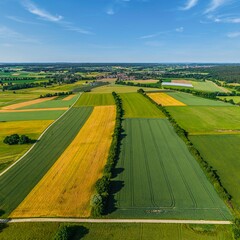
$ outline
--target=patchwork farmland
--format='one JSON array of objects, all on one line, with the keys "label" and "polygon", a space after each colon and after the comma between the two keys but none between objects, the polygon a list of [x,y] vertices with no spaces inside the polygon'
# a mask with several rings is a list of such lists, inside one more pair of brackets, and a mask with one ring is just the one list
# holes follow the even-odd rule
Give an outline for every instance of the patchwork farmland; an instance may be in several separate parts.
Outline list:
[{"label": "patchwork farmland", "polygon": [[61,155],[77,134],[90,115],[93,109],[89,106],[84,108],[73,108],[53,125],[48,130],[41,139],[35,146],[32,151],[28,154],[12,168],[0,177],[0,207],[6,216],[10,214],[24,199],[52,166],[54,163]]},{"label": "patchwork farmland", "polygon": [[90,217],[90,200],[93,193],[93,187],[97,180],[101,177],[104,165],[106,164],[109,148],[111,144],[111,136],[112,136],[115,123],[115,106],[101,106],[95,107],[89,118],[72,142],[59,158],[53,166],[14,212],[9,217],[21,217],[58,216]]},{"label": "patchwork farmland", "polygon": [[[150,88],[143,88],[147,93],[128,83],[135,68],[130,66],[128,73],[116,76],[107,83],[111,67],[109,66],[103,71],[99,66],[90,74],[87,69],[74,67],[66,76],[63,69],[47,75],[56,77],[63,76],[61,84],[50,79],[46,87],[36,87],[11,91],[0,92],[4,99],[0,99],[0,212],[3,221],[14,220],[4,224],[0,221],[0,239],[21,239],[54,239],[55,233],[65,227],[76,231],[72,239],[157,239],[232,239],[236,225],[230,226],[205,225],[204,223],[217,224],[232,224],[235,218],[240,216],[240,192],[238,191],[240,162],[238,149],[240,133],[240,111],[238,106],[219,100],[217,96],[212,99],[198,97],[196,92],[188,93],[161,89],[160,83],[157,87],[150,84],[161,81],[161,69],[157,72],[156,79],[152,79],[147,75],[145,80],[141,80],[141,66],[137,67],[137,78],[131,82],[138,82]],[[194,78],[184,78],[176,77],[176,82],[190,81],[196,89],[212,92],[222,87],[221,82],[198,81]],[[25,134],[32,139],[37,140],[35,144],[15,145],[5,145],[2,140],[7,136],[14,133]],[[36,223],[35,221],[52,221],[75,222],[70,224],[62,223]],[[113,68],[113,72],[124,71],[129,67]],[[88,88],[85,92],[78,89],[85,84]],[[56,96],[60,91],[62,96],[44,98],[46,96]],[[63,91],[69,91],[74,93],[68,96]],[[98,81],[104,84],[97,88]],[[150,67],[146,73],[152,75]],[[64,84],[67,77],[71,80]],[[74,82],[78,77],[83,80]],[[121,85],[120,81],[125,81],[125,85]],[[239,96],[234,96],[236,102]],[[33,221],[29,224],[23,221]],[[18,231],[25,232],[18,235]],[[84,71],[76,73],[80,69]]]},{"label": "patchwork farmland", "polygon": [[164,93],[151,93],[147,94],[150,98],[158,104],[164,106],[185,106],[187,105],[183,103],[168,95]]}]

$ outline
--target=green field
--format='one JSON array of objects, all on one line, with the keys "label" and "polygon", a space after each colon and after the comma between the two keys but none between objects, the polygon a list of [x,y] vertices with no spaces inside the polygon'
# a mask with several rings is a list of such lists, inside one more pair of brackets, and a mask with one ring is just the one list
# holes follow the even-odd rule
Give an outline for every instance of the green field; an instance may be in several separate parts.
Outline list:
[{"label": "green field", "polygon": [[223,100],[225,99],[228,100],[228,101],[232,99],[234,102],[234,103],[238,104],[236,103],[240,103],[240,96],[227,96],[223,97],[218,97]]},{"label": "green field", "polygon": [[0,107],[3,107],[9,105],[18,103],[23,102],[30,100],[32,100],[38,98],[39,96],[35,94],[18,94],[8,93],[2,92],[4,93],[0,93]]},{"label": "green field", "polygon": [[163,118],[165,117],[163,113],[153,104],[147,99],[145,97],[138,93],[128,93],[124,94],[120,94],[120,96],[122,100],[125,118]]},{"label": "green field", "polygon": [[34,120],[52,120],[56,119],[62,115],[65,111],[63,110],[54,110],[50,111],[43,111],[25,112],[1,112],[0,115],[0,122],[3,121],[15,121]]},{"label": "green field", "polygon": [[99,106],[110,105],[114,105],[114,100],[112,94],[109,93],[105,94],[100,94],[84,93],[80,98],[75,105],[76,106]]},{"label": "green field", "polygon": [[32,151],[7,172],[4,175],[0,176],[0,209],[4,211],[4,217],[11,213],[22,201],[33,188],[41,179],[67,147],[78,133],[91,113],[93,108],[89,107],[84,107],[82,108],[73,108],[58,121],[48,129],[41,139],[35,146]]},{"label": "green field", "polygon": [[[114,240],[165,240],[233,240],[231,232],[231,226],[215,226],[172,224],[132,224],[120,223],[122,224],[112,223],[107,224],[105,223],[85,223],[83,224],[70,224],[67,226],[72,226],[76,230],[75,235],[70,239],[73,240]],[[0,234],[1,240],[32,240],[34,235],[34,240],[52,240],[60,225],[59,223],[19,223],[15,224],[9,224]]]},{"label": "green field", "polygon": [[236,133],[240,133],[240,108],[235,106],[223,107],[212,107],[214,106],[208,107],[204,106],[194,107],[186,106],[188,107],[167,107],[167,109],[180,126],[184,129],[191,134],[223,134]]},{"label": "green field", "polygon": [[56,99],[55,101],[55,99],[47,101],[40,103],[35,104],[20,108],[21,109],[32,109],[49,108],[54,108],[69,107],[76,101],[79,96],[80,95],[76,95],[70,100]]},{"label": "green field", "polygon": [[240,140],[240,135],[220,135],[222,136],[214,135],[210,135],[204,136],[191,136],[191,140],[195,146],[200,152],[203,158],[212,166],[216,169],[224,186],[229,192],[232,196],[235,209],[240,213],[240,187],[239,189],[240,181],[239,177],[240,173],[240,150],[239,146]]},{"label": "green field", "polygon": [[180,92],[167,92],[167,94],[180,101],[186,104],[186,105],[193,106],[231,106],[230,104],[219,101],[213,100],[208,99],[195,96],[191,94]]},{"label": "green field", "polygon": [[228,90],[221,87],[220,87],[211,81],[199,82],[201,81],[193,81],[191,82],[195,90],[201,91],[218,92],[228,92]]},{"label": "green field", "polygon": [[214,219],[218,220],[231,219],[231,215],[227,207],[217,194],[215,190],[206,177],[196,161],[189,152],[184,142],[179,138],[170,124],[167,119],[127,119],[123,122],[126,136],[124,139],[120,159],[116,167],[117,176],[113,182],[113,192],[117,192],[113,201],[116,201],[115,208],[109,209],[111,218],[143,218],[186,219]]}]

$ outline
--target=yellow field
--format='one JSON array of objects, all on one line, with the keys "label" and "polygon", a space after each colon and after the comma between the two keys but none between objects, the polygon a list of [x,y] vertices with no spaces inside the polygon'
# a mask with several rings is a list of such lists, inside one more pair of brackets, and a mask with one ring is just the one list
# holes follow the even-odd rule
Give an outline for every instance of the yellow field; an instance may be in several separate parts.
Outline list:
[{"label": "yellow field", "polygon": [[187,105],[183,103],[164,93],[151,93],[147,94],[147,95],[158,104],[161,104],[163,106],[185,106]]},{"label": "yellow field", "polygon": [[64,98],[63,100],[66,101],[70,100],[74,97],[76,96],[72,94],[73,95],[70,95]]},{"label": "yellow field", "polygon": [[40,135],[53,121],[54,120],[35,120],[33,121],[22,121],[4,122],[0,122],[0,163],[6,162],[9,161],[14,161],[16,160],[26,152],[31,146],[32,145],[15,145],[11,146],[3,143],[3,139],[7,136],[16,133],[21,135],[24,134],[34,139],[37,139]]},{"label": "yellow field", "polygon": [[61,217],[88,217],[90,214],[90,199],[94,191],[94,185],[98,179],[102,176],[102,171],[106,162],[112,139],[115,123],[116,110],[115,106],[99,106],[94,108],[93,112],[85,124],[76,137],[49,171],[20,205],[9,217],[39,217],[48,216],[52,217],[56,216]]},{"label": "yellow field", "polygon": [[8,109],[4,110],[0,110],[0,113],[5,113],[20,112],[32,112],[45,111],[49,111],[66,110],[70,109],[67,107],[63,107],[59,108],[44,108],[34,109],[30,109],[14,110],[6,110]]},{"label": "yellow field", "polygon": [[50,98],[45,98],[37,99],[29,101],[24,102],[11,105],[3,107],[2,109],[5,110],[12,110],[28,106],[35,104],[40,103],[47,101],[52,100],[57,97],[48,97]]}]

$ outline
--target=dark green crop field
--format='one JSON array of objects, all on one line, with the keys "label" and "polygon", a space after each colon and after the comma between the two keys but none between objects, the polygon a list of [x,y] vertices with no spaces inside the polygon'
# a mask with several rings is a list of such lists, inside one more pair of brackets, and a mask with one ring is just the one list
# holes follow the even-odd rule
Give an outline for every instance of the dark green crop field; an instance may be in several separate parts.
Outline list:
[{"label": "dark green crop field", "polygon": [[125,136],[119,161],[116,167],[116,172],[117,176],[114,180],[113,185],[113,192],[115,192],[116,209],[112,208],[112,212],[109,217],[132,218],[144,218],[199,219],[213,219],[218,220],[231,219],[231,215],[228,209],[224,203],[219,197],[194,158],[189,152],[184,142],[177,136],[167,119],[126,119],[124,122]]},{"label": "dark green crop field", "polygon": [[223,185],[229,192],[233,197],[232,201],[234,204],[235,208],[240,214],[240,176],[240,150],[239,146],[240,142],[240,135],[234,134],[236,135],[210,135],[194,136],[190,136],[191,140],[195,146],[200,152],[204,159],[206,159],[213,168],[216,169],[219,176]]},{"label": "dark green crop field", "polygon": [[62,115],[65,111],[66,110],[53,110],[51,111],[43,111],[25,112],[1,112],[0,115],[0,121],[19,121],[36,120],[52,120],[56,119]]},{"label": "dark green crop field", "polygon": [[231,106],[231,104],[220,101],[207,99],[205,98],[195,96],[191,94],[180,92],[167,92],[167,94],[180,101],[186,104],[186,105],[193,106]]},{"label": "dark green crop field", "polygon": [[240,133],[240,107],[235,106],[223,107],[204,106],[192,107],[188,106],[186,107],[167,107],[167,109],[180,126],[191,134],[223,134],[236,133]]},{"label": "dark green crop field", "polygon": [[153,104],[147,99],[145,97],[138,93],[122,93],[124,94],[120,94],[120,96],[122,100],[125,118],[165,118],[164,114]]},{"label": "dark green crop field", "polygon": [[99,106],[110,105],[114,105],[114,101],[113,97],[111,93],[100,94],[94,93],[84,93],[80,98],[75,105],[76,107],[81,106]]},{"label": "dark green crop field", "polygon": [[4,211],[4,217],[11,213],[22,201],[33,188],[41,179],[59,157],[75,137],[90,115],[93,108],[89,107],[84,107],[82,108],[75,108],[71,109],[60,119],[53,125],[48,130],[30,152],[20,161],[7,172],[4,175],[0,176],[0,207],[1,211]]},{"label": "dark green crop field", "polygon": [[[86,223],[82,224],[73,224],[67,225],[75,228],[75,234],[71,238],[71,240],[113,240],[188,240],[233,240],[231,230],[231,226],[197,225],[171,224],[143,224],[135,223],[137,224],[115,223]],[[14,224],[10,224],[0,232],[0,240],[30,240],[32,239],[37,240],[53,240],[54,237],[59,228],[63,224],[57,223],[20,223]]]}]

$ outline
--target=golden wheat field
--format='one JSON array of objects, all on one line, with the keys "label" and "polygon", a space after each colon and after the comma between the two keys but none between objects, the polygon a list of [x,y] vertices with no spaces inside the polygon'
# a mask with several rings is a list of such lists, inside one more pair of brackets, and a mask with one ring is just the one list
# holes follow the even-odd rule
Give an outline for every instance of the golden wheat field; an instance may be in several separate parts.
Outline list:
[{"label": "golden wheat field", "polygon": [[0,162],[14,161],[16,160],[28,150],[28,149],[32,146],[27,144],[21,145],[17,145],[11,146],[3,143],[3,139],[7,136],[11,135],[12,134],[16,134],[16,133],[21,135],[24,134],[31,137],[33,139],[37,139],[40,135],[53,121],[54,120],[35,120],[33,121],[18,121],[4,122],[0,122]]},{"label": "golden wheat field", "polygon": [[4,122],[0,122],[0,128],[1,132],[0,134],[6,136],[12,134],[18,133],[19,134],[31,134],[33,133],[38,134],[43,132],[53,121],[54,120],[34,120],[32,121],[18,121]]},{"label": "golden wheat field", "polygon": [[14,104],[7,106],[6,106],[1,109],[6,110],[12,110],[17,109],[28,106],[35,104],[40,103],[47,101],[52,100],[57,97],[50,97],[48,98],[42,98],[33,100],[20,103]]},{"label": "golden wheat field", "polygon": [[187,105],[183,103],[164,93],[151,93],[147,94],[147,95],[158,104],[161,104],[163,106],[185,106]]},{"label": "golden wheat field", "polygon": [[68,97],[63,98],[64,101],[66,101],[70,100],[76,96],[72,94],[73,95],[66,96]]},{"label": "golden wheat field", "polygon": [[115,124],[116,110],[115,106],[96,106],[87,121],[75,138],[49,171],[26,198],[9,217],[39,217],[48,216],[52,217],[56,216],[61,217],[88,217],[90,214],[90,199],[94,191],[94,186],[96,182],[102,175],[102,171],[106,162],[112,139]]}]

